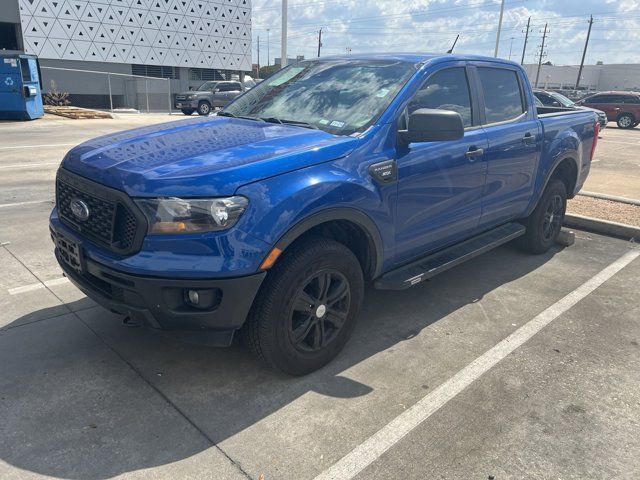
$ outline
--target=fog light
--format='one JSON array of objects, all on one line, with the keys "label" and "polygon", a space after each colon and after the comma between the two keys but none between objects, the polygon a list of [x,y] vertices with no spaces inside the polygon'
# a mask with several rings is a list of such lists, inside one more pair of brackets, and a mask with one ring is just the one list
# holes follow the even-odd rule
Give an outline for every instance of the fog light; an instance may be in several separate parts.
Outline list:
[{"label": "fog light", "polygon": [[190,303],[195,306],[199,305],[200,296],[199,298],[199,293],[195,290],[188,290],[187,296],[188,298],[189,303]]}]

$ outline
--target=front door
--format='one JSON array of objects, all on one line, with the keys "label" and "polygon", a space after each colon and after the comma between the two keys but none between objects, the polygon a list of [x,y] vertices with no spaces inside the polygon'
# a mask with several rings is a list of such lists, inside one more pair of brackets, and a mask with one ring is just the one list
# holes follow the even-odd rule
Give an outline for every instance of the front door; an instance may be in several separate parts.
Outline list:
[{"label": "front door", "polygon": [[409,103],[406,114],[410,114],[418,108],[432,108],[457,111],[462,116],[466,132],[462,140],[413,143],[408,146],[398,148],[397,162],[398,172],[398,198],[396,218],[396,257],[398,262],[404,262],[449,244],[458,242],[472,235],[477,226],[481,212],[482,195],[485,183],[485,170],[484,153],[488,146],[485,132],[475,124],[468,78],[465,66],[461,65],[453,67],[446,67],[432,74]]}]

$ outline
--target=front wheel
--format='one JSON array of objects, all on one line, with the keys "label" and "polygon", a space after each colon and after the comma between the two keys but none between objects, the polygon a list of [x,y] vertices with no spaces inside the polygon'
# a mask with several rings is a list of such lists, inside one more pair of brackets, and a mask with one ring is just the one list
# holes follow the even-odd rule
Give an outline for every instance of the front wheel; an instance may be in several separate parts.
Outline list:
[{"label": "front wheel", "polygon": [[523,223],[526,228],[526,232],[520,239],[521,246],[527,251],[534,254],[539,254],[547,252],[553,245],[557,238],[563,223],[566,210],[566,206],[567,194],[565,184],[557,178],[553,178],[548,184],[538,204],[530,216],[524,219]]},{"label": "front wheel", "polygon": [[322,238],[310,238],[294,245],[285,252],[268,274],[255,301],[241,335],[248,347],[273,368],[291,375],[304,375],[319,369],[335,358],[345,345],[355,325],[356,316],[361,306],[364,288],[363,274],[357,258],[347,247],[333,240]]},{"label": "front wheel", "polygon": [[206,116],[210,114],[211,110],[211,106],[209,102],[207,101],[201,101],[198,106],[197,111],[198,114],[202,116]]},{"label": "front wheel", "polygon": [[627,129],[634,128],[636,124],[636,123],[635,119],[632,114],[626,113],[621,115],[620,115],[617,120],[617,124],[619,128],[623,129]]}]

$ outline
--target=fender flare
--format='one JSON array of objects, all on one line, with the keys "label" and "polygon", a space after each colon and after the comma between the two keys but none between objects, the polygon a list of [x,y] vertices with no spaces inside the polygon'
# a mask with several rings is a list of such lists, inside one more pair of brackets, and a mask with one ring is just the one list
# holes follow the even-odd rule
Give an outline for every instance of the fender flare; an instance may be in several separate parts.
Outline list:
[{"label": "fender flare", "polygon": [[[572,161],[576,168],[576,175],[575,184],[577,184],[580,174],[579,163],[577,160],[577,152],[571,150],[567,150],[557,157],[552,166],[546,174],[540,189],[538,190],[539,194],[535,200],[528,208],[525,216],[529,216],[536,207],[549,182],[559,166],[564,160],[568,159]],[[574,196],[574,192],[567,192],[570,199]]]},{"label": "fender flare", "polygon": [[358,225],[365,233],[369,242],[369,245],[373,252],[369,261],[373,264],[369,266],[372,279],[379,276],[383,261],[383,247],[382,238],[374,221],[367,215],[361,211],[353,208],[345,207],[337,207],[320,211],[312,214],[301,220],[283,234],[273,246],[283,251],[292,243],[303,234],[315,226],[331,221],[340,220],[349,221]]}]

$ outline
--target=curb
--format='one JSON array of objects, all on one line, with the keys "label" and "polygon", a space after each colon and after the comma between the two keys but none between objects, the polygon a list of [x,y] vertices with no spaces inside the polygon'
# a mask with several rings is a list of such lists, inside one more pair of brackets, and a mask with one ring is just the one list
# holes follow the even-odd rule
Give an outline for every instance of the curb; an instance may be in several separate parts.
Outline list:
[{"label": "curb", "polygon": [[631,205],[640,206],[640,200],[632,199],[625,197],[617,196],[586,191],[582,191],[576,194],[582,196],[605,200],[614,201],[622,203],[631,204]]},{"label": "curb", "polygon": [[564,225],[568,227],[584,230],[605,235],[617,237],[629,240],[640,240],[640,227],[637,227],[625,224],[603,220],[581,215],[566,213],[564,220]]}]

